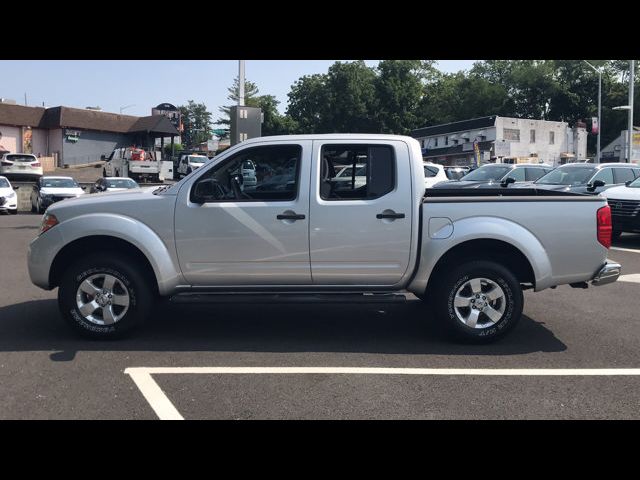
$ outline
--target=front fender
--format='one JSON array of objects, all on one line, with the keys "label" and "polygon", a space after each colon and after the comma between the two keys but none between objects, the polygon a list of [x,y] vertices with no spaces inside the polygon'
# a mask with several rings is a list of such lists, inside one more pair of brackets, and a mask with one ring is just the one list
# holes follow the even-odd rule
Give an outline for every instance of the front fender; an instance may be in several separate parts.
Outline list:
[{"label": "front fender", "polygon": [[[469,217],[453,222],[453,233],[447,238],[434,239],[429,237],[428,229],[424,228],[422,242],[420,264],[415,276],[408,289],[413,292],[424,292],[434,267],[444,254],[456,246],[465,242],[475,240],[499,240],[516,247],[528,260],[534,273],[536,291],[547,288],[553,284],[553,275],[551,262],[543,245],[533,233],[522,226],[512,221],[497,217],[487,216],[483,217]],[[482,252],[478,252],[479,257],[482,258]],[[428,217],[423,220],[428,223]]]},{"label": "front fender", "polygon": [[159,293],[164,296],[172,293],[176,286],[183,283],[182,275],[176,259],[171,253],[156,232],[141,222],[125,215],[106,213],[92,213],[73,217],[63,221],[49,232],[44,233],[43,237],[51,233],[56,233],[59,240],[57,247],[50,250],[55,252],[51,260],[66,245],[82,238],[93,236],[111,236],[129,242],[140,250],[151,264],[157,280]]}]

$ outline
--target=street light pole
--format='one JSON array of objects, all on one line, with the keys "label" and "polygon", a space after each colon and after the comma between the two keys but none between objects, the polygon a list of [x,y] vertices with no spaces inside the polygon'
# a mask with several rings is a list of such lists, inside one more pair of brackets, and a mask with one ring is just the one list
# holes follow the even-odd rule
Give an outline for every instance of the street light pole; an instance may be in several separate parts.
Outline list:
[{"label": "street light pole", "polygon": [[635,61],[630,59],[629,89],[629,98],[628,103],[629,107],[628,124],[628,136],[629,140],[628,147],[628,163],[630,163],[632,159],[633,147],[633,113],[634,91],[634,73]]},{"label": "street light pole", "polygon": [[601,163],[601,141],[600,143],[602,126],[601,113],[601,109],[602,87],[602,67],[598,68],[598,69],[585,60],[583,61],[598,73],[599,78],[598,101],[598,123],[597,146],[597,163]]}]

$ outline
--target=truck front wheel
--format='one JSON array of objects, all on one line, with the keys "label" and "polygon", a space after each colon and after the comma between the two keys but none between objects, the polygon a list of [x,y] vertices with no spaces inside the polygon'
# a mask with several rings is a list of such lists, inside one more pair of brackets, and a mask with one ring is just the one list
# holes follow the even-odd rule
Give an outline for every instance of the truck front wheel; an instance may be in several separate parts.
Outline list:
[{"label": "truck front wheel", "polygon": [[488,343],[496,340],[504,335],[516,325],[522,314],[524,300],[522,290],[518,281],[508,269],[498,263],[491,261],[469,261],[458,266],[445,275],[443,282],[439,284],[432,299],[432,304],[435,309],[436,316],[457,339],[472,343]]},{"label": "truck front wheel", "polygon": [[86,337],[97,339],[106,339],[117,338],[143,322],[149,314],[153,303],[154,295],[152,290],[149,286],[150,282],[141,272],[133,260],[114,253],[90,255],[79,260],[70,266],[63,275],[58,292],[58,303],[63,319],[77,332]]}]

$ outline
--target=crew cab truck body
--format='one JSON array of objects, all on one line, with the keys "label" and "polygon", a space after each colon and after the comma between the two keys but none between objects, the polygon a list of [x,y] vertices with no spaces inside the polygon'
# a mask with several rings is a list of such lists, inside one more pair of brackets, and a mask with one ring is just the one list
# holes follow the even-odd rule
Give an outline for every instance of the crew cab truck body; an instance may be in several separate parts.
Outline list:
[{"label": "crew cab truck body", "polygon": [[[44,289],[57,288],[62,317],[80,333],[99,338],[119,336],[146,318],[159,295],[177,301],[216,300],[232,293],[248,301],[258,298],[338,299],[343,301],[394,300],[410,292],[424,300],[425,306],[457,336],[470,341],[487,342],[503,336],[521,317],[525,287],[537,291],[563,284],[582,287],[616,281],[621,265],[606,262],[611,235],[610,210],[602,197],[514,189],[468,191],[425,190],[422,155],[417,140],[404,136],[349,134],[256,138],[232,147],[178,183],[152,191],[116,192],[52,205],[44,216],[40,235],[30,243],[28,259],[31,282]],[[242,166],[248,158],[271,176],[260,178],[267,188],[244,188]],[[345,166],[367,164],[365,185],[334,178]]]}]

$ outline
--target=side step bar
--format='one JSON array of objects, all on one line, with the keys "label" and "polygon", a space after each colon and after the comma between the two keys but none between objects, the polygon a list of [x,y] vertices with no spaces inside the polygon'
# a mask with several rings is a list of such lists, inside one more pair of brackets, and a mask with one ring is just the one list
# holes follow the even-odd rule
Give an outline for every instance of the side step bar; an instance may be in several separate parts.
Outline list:
[{"label": "side step bar", "polygon": [[402,293],[300,293],[293,292],[281,293],[265,293],[261,294],[251,293],[184,293],[175,295],[170,298],[170,302],[178,304],[211,303],[246,303],[263,304],[286,303],[393,303],[403,302],[407,300],[406,294]]}]

